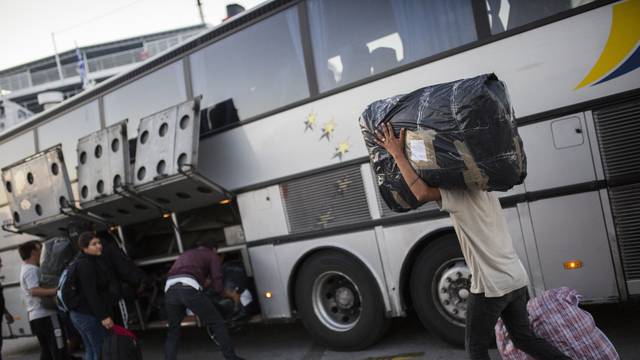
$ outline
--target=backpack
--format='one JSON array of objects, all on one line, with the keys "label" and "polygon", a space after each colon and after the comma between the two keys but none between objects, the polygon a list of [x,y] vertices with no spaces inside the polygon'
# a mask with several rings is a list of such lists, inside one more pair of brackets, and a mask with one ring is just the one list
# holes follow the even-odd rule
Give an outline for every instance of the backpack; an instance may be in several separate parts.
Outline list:
[{"label": "backpack", "polygon": [[101,358],[104,360],[142,360],[142,354],[139,346],[138,339],[134,333],[123,327],[116,324],[115,323],[109,335],[104,340],[102,345]]},{"label": "backpack", "polygon": [[76,272],[79,261],[80,260],[76,257],[63,271],[59,279],[56,295],[56,300],[59,311],[68,312],[76,308],[79,306],[80,296],[77,281]]}]

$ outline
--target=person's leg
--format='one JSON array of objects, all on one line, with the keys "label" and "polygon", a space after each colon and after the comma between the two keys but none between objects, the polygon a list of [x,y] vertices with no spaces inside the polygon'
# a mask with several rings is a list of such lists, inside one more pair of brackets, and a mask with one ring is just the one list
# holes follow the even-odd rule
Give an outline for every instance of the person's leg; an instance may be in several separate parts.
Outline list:
[{"label": "person's leg", "polygon": [[42,319],[44,319],[43,326],[46,328],[45,332],[48,350],[50,354],[50,358],[54,360],[64,360],[68,359],[68,356],[64,336],[57,314],[52,315]]},{"label": "person's leg", "polygon": [[539,337],[535,336],[530,326],[527,309],[528,296],[527,287],[516,290],[510,294],[510,301],[505,308],[501,316],[504,322],[508,332],[516,348],[520,349],[529,355],[540,360],[571,359],[557,349],[547,341]]},{"label": "person's leg", "polygon": [[494,330],[495,325],[500,314],[506,305],[506,297],[488,298],[482,294],[471,294],[468,299],[466,321],[465,338],[466,350],[471,360],[490,360],[488,351]]},{"label": "person's leg", "polygon": [[84,317],[80,313],[74,312],[70,312],[70,318],[72,323],[78,331],[81,337],[82,341],[84,345],[85,351],[84,360],[93,360],[94,351],[92,347],[92,342],[90,338],[90,332],[87,324]]},{"label": "person's leg", "polygon": [[51,356],[47,346],[46,325],[46,319],[40,318],[41,319],[30,320],[30,324],[32,332],[38,340],[41,349],[40,352],[40,360],[50,360]]},{"label": "person's leg", "polygon": [[106,331],[98,319],[93,316],[75,312],[71,312],[71,320],[81,334],[85,347],[85,360],[99,360],[104,339],[106,336]]},{"label": "person's leg", "polygon": [[179,289],[172,288],[168,290],[165,296],[165,307],[167,315],[168,327],[167,337],[165,343],[165,360],[176,360],[177,356],[178,344],[180,336],[180,325],[185,315],[186,307],[182,304],[179,294]]},{"label": "person's leg", "polygon": [[215,335],[215,339],[226,359],[238,359],[238,357],[235,353],[230,336],[229,335],[224,321],[212,302],[201,292],[194,289],[184,289],[184,305],[188,308],[204,323],[207,328],[207,330]]},{"label": "person's leg", "polygon": [[80,348],[81,341],[81,337],[78,331],[75,327],[71,321],[69,312],[60,312],[59,316],[66,340],[68,353],[72,353]]}]

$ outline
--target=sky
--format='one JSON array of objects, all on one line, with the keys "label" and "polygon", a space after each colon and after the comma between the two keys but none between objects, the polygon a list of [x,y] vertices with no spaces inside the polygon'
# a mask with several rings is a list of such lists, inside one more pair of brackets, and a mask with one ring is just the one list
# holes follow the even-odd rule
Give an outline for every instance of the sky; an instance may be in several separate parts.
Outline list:
[{"label": "sky", "polygon": [[[0,70],[52,55],[54,53],[51,33],[54,33],[58,53],[75,48],[76,44],[81,47],[167,30],[199,24],[200,20],[195,0],[0,0]],[[250,9],[265,0],[201,0],[205,21],[212,25],[218,25],[226,16],[226,4],[236,3]]]}]

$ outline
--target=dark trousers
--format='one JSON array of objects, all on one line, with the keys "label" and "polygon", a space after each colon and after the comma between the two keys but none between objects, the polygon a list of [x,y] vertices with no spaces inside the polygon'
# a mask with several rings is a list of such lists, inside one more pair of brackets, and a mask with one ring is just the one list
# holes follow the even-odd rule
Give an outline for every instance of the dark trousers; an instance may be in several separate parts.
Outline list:
[{"label": "dark trousers", "polygon": [[189,286],[177,284],[171,287],[165,295],[165,304],[169,327],[165,347],[165,360],[175,360],[177,357],[177,351],[180,334],[180,324],[185,316],[187,307],[193,312],[207,328],[210,334],[213,333],[216,341],[226,359],[239,359],[234,351],[232,343],[223,319],[211,301],[206,297],[204,293]]},{"label": "dark trousers", "polygon": [[[41,349],[40,360],[64,360],[68,359],[66,344],[66,339],[60,322],[56,315],[52,315],[30,321],[32,332],[38,339]],[[56,331],[61,337],[61,343],[57,344],[60,339],[56,339]],[[54,328],[53,320],[57,322],[57,326]]]},{"label": "dark trousers", "polygon": [[501,297],[494,297],[488,298],[481,294],[471,294],[467,306],[466,329],[466,348],[471,359],[490,360],[488,352],[494,330],[498,317],[501,317],[515,346],[519,349],[538,360],[565,359],[571,360],[571,358],[565,355],[545,340],[534,335],[530,327],[526,305],[529,298],[527,288],[525,287],[513,291]]}]

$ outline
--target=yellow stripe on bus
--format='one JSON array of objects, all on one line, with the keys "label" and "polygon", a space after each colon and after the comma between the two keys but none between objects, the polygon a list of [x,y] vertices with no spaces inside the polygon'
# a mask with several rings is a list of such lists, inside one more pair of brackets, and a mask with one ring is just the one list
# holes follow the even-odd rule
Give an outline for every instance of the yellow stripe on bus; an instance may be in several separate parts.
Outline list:
[{"label": "yellow stripe on bus", "polygon": [[576,86],[576,90],[594,82],[602,78],[613,71],[627,58],[638,45],[640,38],[640,4],[640,0],[630,0],[625,2],[613,5],[612,10],[613,12],[612,17],[611,30],[606,44],[598,60],[584,79]]}]

